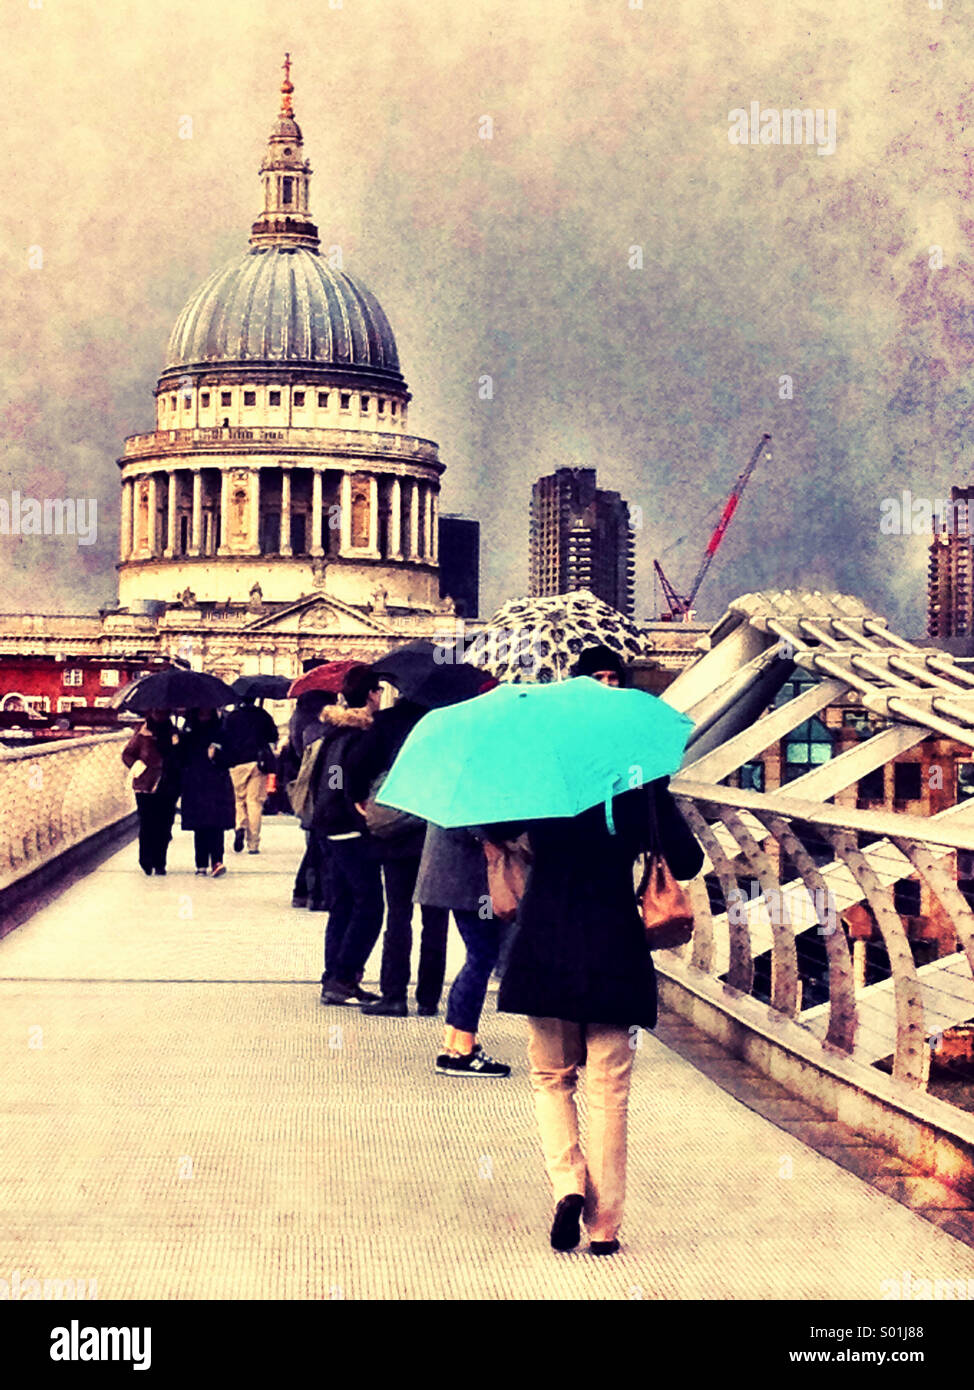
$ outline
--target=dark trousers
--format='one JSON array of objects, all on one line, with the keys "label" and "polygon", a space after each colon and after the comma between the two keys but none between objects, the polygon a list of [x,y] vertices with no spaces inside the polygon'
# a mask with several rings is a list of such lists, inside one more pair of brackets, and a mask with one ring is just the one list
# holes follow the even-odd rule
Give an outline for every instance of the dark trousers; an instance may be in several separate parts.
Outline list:
[{"label": "dark trousers", "polygon": [[224,833],[223,829],[206,828],[194,830],[195,865],[199,869],[203,869],[223,863],[224,849]]},{"label": "dark trousers", "polygon": [[328,842],[306,830],[306,849],[298,869],[293,889],[293,896],[307,899],[309,903],[318,906],[329,907],[331,894],[328,870]]},{"label": "dark trousers", "polygon": [[175,813],[175,801],[169,797],[155,793],[137,793],[136,798],[139,821],[139,864],[147,872],[166,868],[167,849],[172,836],[172,829]]},{"label": "dark trousers", "polygon": [[466,949],[465,963],[453,982],[447,1001],[446,1024],[463,1032],[476,1033],[491,973],[498,961],[501,937],[499,923],[493,918],[481,919],[476,911],[454,910],[454,918]]},{"label": "dark trousers", "polygon": [[[405,1001],[411,973],[413,897],[420,863],[419,856],[387,859],[382,866],[386,897],[386,919],[381,965],[380,988],[383,998]],[[449,913],[447,909],[423,906],[421,910],[422,926],[416,996],[417,1004],[436,1009],[439,1003],[445,972]]]},{"label": "dark trousers", "polygon": [[380,865],[367,836],[352,839],[327,841],[327,849],[332,887],[332,900],[325,936],[325,978],[347,984],[357,981],[378,938],[382,926],[383,904]]}]

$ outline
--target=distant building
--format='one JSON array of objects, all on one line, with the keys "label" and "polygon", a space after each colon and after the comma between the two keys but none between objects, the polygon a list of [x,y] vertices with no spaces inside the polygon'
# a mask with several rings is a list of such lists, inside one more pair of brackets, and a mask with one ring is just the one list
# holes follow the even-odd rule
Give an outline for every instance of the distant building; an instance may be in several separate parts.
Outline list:
[{"label": "distant building", "polygon": [[531,596],[545,596],[585,588],[630,617],[633,613],[633,570],[632,539],[628,507],[619,493],[598,489],[595,469],[565,467],[537,481],[532,490],[530,534],[529,583]]},{"label": "distant building", "polygon": [[454,515],[440,515],[439,522],[438,553],[440,582],[439,594],[441,599],[452,599],[456,606],[457,615],[464,618],[476,618],[479,614],[479,574],[480,528],[478,521]]},{"label": "distant building", "polygon": [[974,499],[974,488],[952,487],[950,516],[954,523],[935,533],[930,548],[928,594],[928,631],[931,636],[941,638],[970,638],[974,633],[974,599],[972,595],[972,544],[969,517],[971,504]]}]

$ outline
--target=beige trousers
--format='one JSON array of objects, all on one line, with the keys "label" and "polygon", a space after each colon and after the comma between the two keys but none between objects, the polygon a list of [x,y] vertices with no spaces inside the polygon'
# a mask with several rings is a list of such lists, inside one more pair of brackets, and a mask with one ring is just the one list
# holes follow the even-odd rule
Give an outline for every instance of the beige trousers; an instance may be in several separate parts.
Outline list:
[{"label": "beige trousers", "polygon": [[[583,1218],[592,1241],[615,1240],[621,1223],[625,1196],[627,1141],[627,1107],[634,1053],[629,1029],[620,1026],[574,1023],[551,1018],[529,1017],[528,1059],[545,1161],[556,1203],[571,1193],[584,1195]],[[585,1065],[588,1126],[587,1156],[581,1152],[575,1095],[579,1067]]]},{"label": "beige trousers", "polygon": [[235,800],[235,825],[237,830],[246,830],[248,850],[258,850],[262,819],[262,809],[267,793],[267,775],[258,771],[256,762],[248,762],[230,768]]}]

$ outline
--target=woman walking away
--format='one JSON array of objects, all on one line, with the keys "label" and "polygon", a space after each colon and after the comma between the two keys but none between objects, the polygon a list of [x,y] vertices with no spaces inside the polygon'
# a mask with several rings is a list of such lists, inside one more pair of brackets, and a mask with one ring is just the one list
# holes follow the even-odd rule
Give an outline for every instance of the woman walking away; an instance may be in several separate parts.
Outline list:
[{"label": "woman walking away", "polygon": [[[613,798],[614,835],[608,832],[604,805],[596,806],[576,816],[487,829],[491,839],[504,840],[526,828],[534,857],[499,993],[498,1011],[528,1015],[530,1073],[545,1160],[557,1204],[550,1236],[552,1248],[564,1252],[578,1245],[582,1218],[589,1232],[591,1254],[608,1255],[618,1250],[626,1181],[627,1111],[636,1025],[652,1029],[658,1016],[655,973],[633,887],[633,864],[638,854],[652,844],[654,816],[660,847],[675,877],[686,881],[700,872],[704,855],[684,822],[662,778]],[[587,1156],[581,1152],[575,1098],[578,1069],[586,1066],[589,1131]]]},{"label": "woman walking away", "polygon": [[167,710],[151,710],[141,727],[135,731],[121,754],[124,765],[130,769],[138,763],[143,765],[133,780],[139,819],[139,863],[146,875],[165,875],[168,846],[171,839],[176,803],[179,793],[179,772],[176,754],[175,729]]},{"label": "woman walking away", "polygon": [[235,826],[235,807],[233,787],[222,748],[221,722],[215,709],[190,710],[179,743],[181,774],[181,822],[183,829],[194,832],[196,874],[205,874],[210,870],[215,878],[226,873],[224,863],[224,833]]},{"label": "woman walking away", "polygon": [[477,1032],[490,976],[499,958],[502,926],[493,916],[487,884],[486,861],[482,842],[466,829],[445,829],[428,823],[413,900],[425,907],[450,908],[466,948],[466,959],[448,994],[443,1049],[434,1066],[438,1074],[489,1078],[509,1076],[510,1067],[488,1056],[477,1041]]}]

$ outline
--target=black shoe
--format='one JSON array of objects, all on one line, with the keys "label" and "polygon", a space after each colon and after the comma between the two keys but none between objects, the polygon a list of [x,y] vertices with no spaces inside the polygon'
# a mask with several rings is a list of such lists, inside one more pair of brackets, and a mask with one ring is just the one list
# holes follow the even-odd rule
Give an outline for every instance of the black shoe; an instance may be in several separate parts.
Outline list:
[{"label": "black shoe", "polygon": [[409,1016],[408,1003],[404,1000],[394,1000],[380,997],[376,1002],[363,1004],[361,1010],[362,1014],[402,1017]]},{"label": "black shoe", "polygon": [[208,875],[209,870],[205,867],[197,867],[195,871],[197,876],[204,875]]},{"label": "black shoe", "polygon": [[157,867],[155,870],[156,875],[165,876],[167,871],[165,867]]},{"label": "black shoe", "polygon": [[497,1062],[486,1054],[478,1042],[469,1054],[462,1056],[452,1056],[446,1052],[436,1058],[435,1069],[438,1073],[459,1076],[494,1077],[507,1077],[510,1073],[509,1065]]},{"label": "black shoe", "polygon": [[418,1004],[416,1011],[418,1016],[431,1017],[437,1016],[438,1012],[438,1008],[434,1006]]},{"label": "black shoe", "polygon": [[153,871],[150,867],[140,866],[143,870],[144,874],[151,877]]},{"label": "black shoe", "polygon": [[314,912],[326,912],[329,910],[327,904],[321,902],[313,901],[308,903],[308,910]]},{"label": "black shoe", "polygon": [[580,1221],[584,1203],[584,1196],[576,1193],[565,1196],[557,1204],[550,1234],[550,1242],[553,1249],[563,1252],[574,1249],[580,1242]]},{"label": "black shoe", "polygon": [[321,997],[321,1002],[330,1005],[343,1005],[356,1006],[369,1003],[379,1002],[379,996],[362,990],[358,985],[337,980],[333,980],[322,984]]},{"label": "black shoe", "polygon": [[292,896],[291,904],[292,908],[307,908],[308,904],[308,898],[297,895]]},{"label": "black shoe", "polygon": [[616,1253],[620,1247],[620,1242],[616,1239],[603,1242],[591,1242],[589,1248],[589,1253],[598,1256],[607,1256]]},{"label": "black shoe", "polygon": [[250,855],[255,855],[260,853],[259,848],[255,848],[248,851]]},{"label": "black shoe", "polygon": [[245,841],[245,831],[242,829],[237,829],[235,833],[233,845],[234,852],[242,852]]}]

